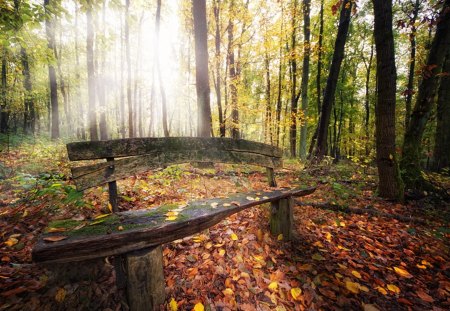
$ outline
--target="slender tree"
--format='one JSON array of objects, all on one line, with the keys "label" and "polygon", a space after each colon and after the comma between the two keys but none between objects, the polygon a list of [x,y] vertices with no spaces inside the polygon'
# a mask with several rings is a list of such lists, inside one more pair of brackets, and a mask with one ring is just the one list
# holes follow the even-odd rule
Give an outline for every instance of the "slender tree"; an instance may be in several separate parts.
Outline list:
[{"label": "slender tree", "polygon": [[420,190],[430,186],[422,176],[421,169],[421,147],[423,134],[431,113],[435,100],[436,91],[440,74],[445,56],[450,46],[450,0],[446,0],[440,13],[438,19],[435,33],[425,66],[422,70],[422,75],[416,102],[411,116],[409,126],[405,132],[403,148],[403,153],[401,163],[402,175],[406,185],[409,188]]},{"label": "slender tree", "polygon": [[298,107],[299,94],[297,94],[297,59],[296,50],[297,42],[296,44],[297,32],[297,11],[298,1],[294,0],[292,4],[292,17],[291,24],[292,28],[291,37],[291,52],[290,63],[291,95],[291,105],[290,136],[289,134],[290,142],[290,153],[292,157],[296,157],[297,151],[297,131]]},{"label": "slender tree", "polygon": [[219,127],[219,133],[220,137],[225,137],[226,133],[226,129],[223,110],[222,104],[221,83],[221,41],[220,18],[220,0],[214,0],[214,9],[213,7],[214,12],[215,30],[215,60],[216,78],[215,84],[216,98],[218,107]]},{"label": "slender tree", "polygon": [[229,6],[229,15],[230,13],[229,21],[227,29],[228,35],[228,58],[229,80],[229,85],[231,96],[231,134],[232,138],[236,139],[240,139],[239,118],[237,86],[238,81],[237,76],[237,68],[235,61],[234,42],[234,23],[233,19],[234,5],[234,0],[231,0]]},{"label": "slender tree", "polygon": [[380,196],[389,199],[403,199],[403,188],[396,160],[395,141],[395,115],[396,93],[396,73],[395,60],[394,41],[392,25],[392,0],[373,0],[375,21],[374,34],[377,57],[377,91],[376,120],[376,145],[377,157],[376,155],[379,179],[378,191]]},{"label": "slender tree", "polygon": [[[135,137],[134,124],[134,118],[133,116],[134,112],[132,98],[132,85],[131,81],[132,77],[131,69],[132,71],[131,56],[130,48],[129,29],[129,22],[130,16],[129,12],[130,8],[130,0],[126,0],[125,3],[125,55],[127,67],[127,93],[128,115],[128,123],[129,137]],[[160,4],[160,0],[158,0],[159,6]]]},{"label": "slender tree", "polygon": [[350,22],[353,0],[344,0],[341,6],[338,31],[334,47],[333,57],[328,77],[323,100],[319,122],[316,147],[314,155],[319,162],[327,152],[327,147],[328,127],[329,125],[331,112],[341,65],[344,55],[344,51],[348,33]]},{"label": "slender tree", "polygon": [[3,48],[2,63],[1,75],[2,83],[1,95],[0,110],[0,133],[4,133],[3,134],[7,133],[8,129],[9,114],[7,110],[7,102],[8,104],[7,95],[7,55],[6,48]]},{"label": "slender tree", "polygon": [[303,120],[301,128],[300,137],[300,158],[305,161],[307,153],[307,128],[308,106],[308,86],[309,82],[310,50],[310,10],[311,0],[303,0],[303,25],[304,45],[303,52],[304,50],[303,63],[302,74],[301,93],[301,97],[303,116]]},{"label": "slender tree", "polygon": [[95,89],[94,52],[93,46],[94,40],[94,28],[92,16],[92,0],[86,0],[86,20],[87,26],[86,49],[87,66],[88,82],[88,91],[89,113],[89,127],[90,139],[94,141],[98,140],[97,119],[97,114],[95,100],[96,96]]},{"label": "slender tree", "polygon": [[210,97],[210,93],[208,69],[207,31],[206,10],[206,0],[193,0],[192,3],[193,8],[194,26],[195,51],[196,73],[196,81],[197,101],[198,113],[197,136],[204,137],[209,137],[212,129],[211,118]]}]

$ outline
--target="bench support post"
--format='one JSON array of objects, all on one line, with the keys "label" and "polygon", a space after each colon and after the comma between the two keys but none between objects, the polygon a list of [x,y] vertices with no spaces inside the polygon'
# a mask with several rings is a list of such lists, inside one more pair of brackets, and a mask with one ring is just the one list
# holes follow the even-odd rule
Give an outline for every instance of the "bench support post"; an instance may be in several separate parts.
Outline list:
[{"label": "bench support post", "polygon": [[292,236],[293,212],[292,205],[293,207],[293,201],[292,197],[287,197],[271,204],[270,226],[271,234],[277,236],[283,234],[283,241],[289,241]]},{"label": "bench support post", "polygon": [[165,284],[163,272],[163,265],[162,248],[159,244],[157,247],[131,252],[126,255],[127,283],[127,297],[129,306],[131,311],[152,310],[159,310],[159,306],[164,303],[165,297]]}]

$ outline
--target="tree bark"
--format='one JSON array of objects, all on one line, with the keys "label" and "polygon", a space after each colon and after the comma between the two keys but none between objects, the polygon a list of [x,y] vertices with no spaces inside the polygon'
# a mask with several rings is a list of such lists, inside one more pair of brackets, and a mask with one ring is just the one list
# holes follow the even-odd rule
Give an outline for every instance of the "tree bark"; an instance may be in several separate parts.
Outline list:
[{"label": "tree bark", "polygon": [[450,95],[450,49],[448,49],[444,67],[443,68],[443,74],[441,78],[438,94],[437,109],[437,123],[435,139],[434,160],[434,171],[441,172],[445,169],[450,167]]},{"label": "tree bark", "polygon": [[220,137],[225,137],[226,133],[226,129],[222,104],[221,87],[221,44],[220,21],[220,0],[215,0],[214,3],[215,32],[215,55],[216,77],[216,81],[215,85],[216,97],[218,107],[219,127],[219,133]]},{"label": "tree bark", "polygon": [[[23,129],[25,134],[34,134],[35,122],[35,114],[33,96],[32,92],[33,90],[29,65],[29,59],[28,54],[25,48],[21,46],[21,56],[23,80],[23,84],[25,92],[24,97],[24,118]],[[56,77],[53,66],[53,77],[56,82]],[[53,107],[53,100],[52,102],[52,109]],[[52,77],[50,76],[50,82]],[[56,85],[55,87],[55,93],[56,91]],[[51,98],[53,99],[53,95]],[[50,65],[49,68],[50,71]]]},{"label": "tree bark", "polygon": [[419,190],[425,188],[427,184],[422,176],[420,163],[421,157],[421,146],[423,134],[434,104],[439,75],[441,71],[444,59],[450,44],[450,0],[446,0],[440,13],[438,20],[437,27],[429,53],[426,64],[422,71],[422,77],[415,106],[411,116],[409,126],[405,133],[403,148],[403,153],[401,163],[402,175],[407,187],[412,189]]},{"label": "tree bark", "polygon": [[344,53],[345,45],[348,33],[351,16],[352,6],[353,2],[350,0],[344,0],[341,6],[340,18],[339,22],[338,31],[334,47],[333,57],[325,90],[319,123],[316,148],[314,154],[317,161],[319,161],[327,154],[327,144],[328,128],[330,120],[331,111],[336,89],[336,86]]},{"label": "tree bark", "polygon": [[410,63],[408,77],[408,81],[406,93],[406,97],[405,108],[406,108],[405,115],[405,129],[407,129],[409,125],[409,121],[411,110],[411,106],[413,94],[414,82],[415,69],[416,57],[416,33],[417,29],[415,24],[419,13],[420,0],[415,0],[415,4],[412,13],[413,15],[410,21],[411,31],[409,37],[411,46],[410,57]]},{"label": "tree bark", "polygon": [[197,106],[198,110],[197,137],[210,137],[212,126],[211,121],[210,92],[208,66],[207,30],[206,11],[206,0],[192,0],[194,27],[195,49],[196,75]]},{"label": "tree bark", "polygon": [[292,27],[291,40],[291,54],[290,58],[291,74],[291,106],[290,129],[289,133],[290,143],[290,151],[291,157],[296,157],[297,152],[297,132],[298,106],[297,108],[299,98],[297,95],[297,56],[295,52],[296,50],[296,43],[297,21],[297,11],[298,1],[294,0],[292,10],[292,18],[291,23]]},{"label": "tree bark", "polygon": [[321,0],[320,10],[319,17],[319,22],[320,24],[319,28],[318,49],[317,73],[316,85],[317,93],[317,112],[320,117],[321,105],[321,97],[322,93],[321,88],[321,77],[322,65],[323,43],[324,15],[324,0]]},{"label": "tree bark", "polygon": [[305,161],[307,154],[307,133],[308,101],[308,90],[309,78],[310,56],[310,10],[311,0],[303,0],[303,15],[304,23],[303,27],[304,43],[304,48],[303,65],[302,72],[301,97],[303,116],[303,120],[301,128],[300,137],[300,158]]},{"label": "tree bark", "polygon": [[[97,68],[96,83],[97,90],[96,91],[99,104],[100,112],[99,124],[100,140],[107,140],[109,135],[108,134],[107,124],[106,117],[106,92],[104,82],[105,61],[105,57],[104,46],[103,50],[99,50],[96,54],[97,54],[97,59],[100,58],[100,64]],[[102,34],[105,39],[106,35],[105,30],[106,26],[105,16],[106,14],[106,0],[103,0],[102,7]]]},{"label": "tree bark", "polygon": [[[130,48],[129,31],[129,21],[130,15],[129,17],[130,0],[126,0],[125,5],[125,49],[127,68],[127,93],[128,115],[128,124],[129,136],[130,138],[135,137],[134,124],[134,119],[133,114],[134,112],[132,98],[132,92],[131,81],[132,77],[131,70],[132,69]],[[157,1],[160,3],[160,0]]]},{"label": "tree bark", "polygon": [[88,84],[88,90],[89,112],[89,127],[90,139],[94,141],[98,140],[97,121],[97,114],[95,100],[96,96],[95,91],[94,50],[93,51],[94,34],[94,29],[92,17],[92,0],[86,0],[86,18],[87,28],[86,51],[87,62]]},{"label": "tree bark", "polygon": [[374,46],[372,42],[371,47],[371,51],[370,56],[368,62],[366,66],[366,70],[365,91],[365,104],[364,102],[365,112],[364,126],[365,132],[365,150],[366,156],[369,156],[370,152],[369,143],[369,136],[370,136],[369,132],[370,110],[370,78],[373,58],[374,52]]},{"label": "tree bark", "polygon": [[0,133],[5,134],[7,133],[8,129],[9,113],[7,110],[7,102],[8,104],[7,97],[7,54],[6,49],[4,49],[2,57],[2,70],[1,68],[2,84],[1,98],[0,107]]},{"label": "tree bark", "polygon": [[234,50],[234,27],[233,18],[234,4],[234,0],[230,1],[229,9],[230,17],[227,32],[228,30],[228,58],[230,91],[231,95],[231,122],[232,120],[231,129],[231,134],[232,138],[236,139],[240,139],[239,118],[238,104],[237,83],[238,83],[237,78],[235,59]]},{"label": "tree bark", "polygon": [[377,154],[376,158],[379,178],[378,193],[382,198],[403,200],[403,188],[396,160],[395,139],[395,115],[396,93],[396,75],[395,58],[394,41],[392,25],[392,0],[373,0],[375,23],[374,30],[377,58],[377,89],[376,122],[376,148]]}]

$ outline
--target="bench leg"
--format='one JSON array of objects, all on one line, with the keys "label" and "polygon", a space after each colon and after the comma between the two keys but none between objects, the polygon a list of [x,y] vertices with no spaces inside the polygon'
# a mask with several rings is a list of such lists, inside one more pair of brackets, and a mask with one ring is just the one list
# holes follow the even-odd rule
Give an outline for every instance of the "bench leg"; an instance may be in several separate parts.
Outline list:
[{"label": "bench leg", "polygon": [[159,310],[159,306],[164,303],[165,297],[165,282],[163,272],[162,246],[158,246],[153,248],[131,252],[126,255],[127,285],[127,299],[131,311],[150,310]]},{"label": "bench leg", "polygon": [[283,240],[288,241],[290,240],[292,235],[293,213],[292,207],[293,205],[293,201],[292,197],[288,197],[280,200],[271,204],[270,226],[271,234],[277,236],[281,234],[283,235]]}]

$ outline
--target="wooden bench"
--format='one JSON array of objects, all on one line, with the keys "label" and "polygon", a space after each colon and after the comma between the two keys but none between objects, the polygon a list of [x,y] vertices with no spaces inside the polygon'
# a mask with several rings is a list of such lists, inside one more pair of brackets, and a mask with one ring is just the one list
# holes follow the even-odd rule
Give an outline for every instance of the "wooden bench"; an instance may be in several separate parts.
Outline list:
[{"label": "wooden bench", "polygon": [[117,284],[126,287],[127,299],[131,310],[153,310],[165,301],[165,285],[164,281],[161,244],[188,236],[206,229],[216,224],[228,216],[250,207],[271,202],[271,213],[270,226],[272,234],[278,235],[282,234],[285,241],[291,239],[292,215],[292,197],[308,195],[316,189],[282,189],[274,188],[264,191],[233,195],[229,197],[201,200],[182,205],[167,204],[156,208],[123,212],[118,212],[116,180],[173,164],[196,162],[246,164],[266,167],[269,187],[276,187],[274,169],[282,167],[282,151],[276,147],[251,141],[222,138],[143,138],[71,143],[67,145],[69,159],[73,161],[106,159],[106,162],[91,164],[72,168],[72,176],[79,191],[107,183],[109,188],[109,199],[114,213],[92,220],[63,220],[52,222],[47,230],[39,239],[32,251],[32,257],[35,262],[50,264],[53,268],[55,263],[72,263],[71,266],[84,266],[72,264],[74,262],[114,256]]}]

